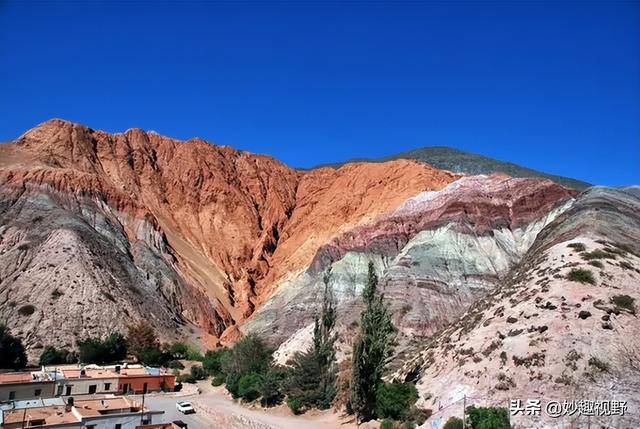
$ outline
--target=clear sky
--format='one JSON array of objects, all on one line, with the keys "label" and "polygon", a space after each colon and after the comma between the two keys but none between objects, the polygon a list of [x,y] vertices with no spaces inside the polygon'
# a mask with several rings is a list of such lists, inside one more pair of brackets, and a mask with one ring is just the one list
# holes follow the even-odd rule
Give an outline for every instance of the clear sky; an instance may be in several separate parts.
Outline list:
[{"label": "clear sky", "polygon": [[197,137],[255,152],[268,153],[296,168],[357,157],[377,157],[423,146],[444,145],[603,185],[640,184],[640,2],[435,2],[182,2],[20,2],[0,1],[0,140],[10,140],[45,119],[59,117],[111,132],[140,127],[178,138]]}]

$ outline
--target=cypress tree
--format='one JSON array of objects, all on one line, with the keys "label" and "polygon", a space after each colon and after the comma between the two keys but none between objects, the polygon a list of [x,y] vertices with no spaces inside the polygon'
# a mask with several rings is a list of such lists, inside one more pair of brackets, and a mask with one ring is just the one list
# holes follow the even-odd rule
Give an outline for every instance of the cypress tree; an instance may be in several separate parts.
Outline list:
[{"label": "cypress tree", "polygon": [[336,335],[334,331],[336,317],[335,302],[330,284],[331,274],[328,270],[323,277],[324,289],[320,315],[315,317],[313,342],[310,348],[305,352],[296,354],[291,363],[292,367],[290,373],[288,395],[291,403],[304,407],[317,407],[321,409],[329,408],[336,394],[336,362],[334,346]]},{"label": "cypress tree", "polygon": [[350,406],[355,413],[358,422],[371,420],[376,417],[375,413],[376,407],[376,393],[378,388],[382,383],[382,378],[387,363],[393,352],[394,337],[396,331],[387,308],[384,304],[384,296],[378,292],[378,280],[373,263],[369,261],[367,281],[363,293],[365,308],[361,314],[361,331],[353,350]]}]

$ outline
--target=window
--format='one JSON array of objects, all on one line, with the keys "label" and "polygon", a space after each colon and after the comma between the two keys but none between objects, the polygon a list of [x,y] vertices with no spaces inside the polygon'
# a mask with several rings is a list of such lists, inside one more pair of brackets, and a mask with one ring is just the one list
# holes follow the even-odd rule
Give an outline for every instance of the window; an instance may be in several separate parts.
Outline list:
[{"label": "window", "polygon": [[35,397],[39,397],[41,395],[42,391],[41,389],[35,389],[34,395]]},{"label": "window", "polygon": [[115,424],[115,429],[121,429],[122,427],[123,426],[119,423],[117,424]]},{"label": "window", "polygon": [[95,429],[96,425],[86,425],[86,429]]},{"label": "window", "polygon": [[111,387],[111,383],[104,383],[104,389],[105,391],[109,391]]},{"label": "window", "polygon": [[63,391],[63,387],[62,385],[58,385],[57,387],[57,391],[56,396],[61,396]]},{"label": "window", "polygon": [[9,400],[14,400],[16,395],[16,392],[14,391],[10,391],[9,394]]},{"label": "window", "polygon": [[88,393],[91,394],[95,394],[97,389],[97,385],[89,385]]}]

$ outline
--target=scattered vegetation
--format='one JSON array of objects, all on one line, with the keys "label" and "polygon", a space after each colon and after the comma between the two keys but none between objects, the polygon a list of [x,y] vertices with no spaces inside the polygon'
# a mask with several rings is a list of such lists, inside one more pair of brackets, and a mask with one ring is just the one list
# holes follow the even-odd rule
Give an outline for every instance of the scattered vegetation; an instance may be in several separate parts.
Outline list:
[{"label": "scattered vegetation", "polygon": [[21,369],[25,367],[27,363],[27,359],[25,349],[20,339],[12,335],[9,330],[4,324],[0,324],[0,368],[5,369]]},{"label": "scattered vegetation", "polygon": [[595,281],[594,277],[591,271],[586,269],[578,268],[574,268],[568,273],[567,278],[572,281],[583,283],[588,283],[594,285]]},{"label": "scattered vegetation", "polygon": [[597,369],[602,372],[608,372],[609,370],[609,365],[605,362],[595,357],[591,357],[588,362],[589,366],[591,366]]},{"label": "scattered vegetation", "polygon": [[584,260],[605,259],[616,259],[616,255],[615,254],[598,249],[597,249],[590,252],[585,252],[581,254],[581,256]]},{"label": "scattered vegetation", "polygon": [[44,348],[39,360],[39,365],[44,366],[54,365],[59,364],[64,364],[77,363],[78,357],[75,353],[63,348],[59,349],[53,346],[48,346]]},{"label": "scattered vegetation", "polygon": [[582,243],[576,242],[578,243],[571,243],[567,246],[577,251],[578,252],[582,252],[586,250],[586,248],[584,244]]},{"label": "scattered vegetation", "polygon": [[628,295],[616,295],[611,298],[611,302],[620,310],[625,310],[634,315],[636,314],[636,310],[634,301],[636,300]]},{"label": "scattered vegetation", "polygon": [[508,410],[506,408],[490,407],[479,407],[471,406],[466,409],[468,427],[471,429],[511,429]]}]

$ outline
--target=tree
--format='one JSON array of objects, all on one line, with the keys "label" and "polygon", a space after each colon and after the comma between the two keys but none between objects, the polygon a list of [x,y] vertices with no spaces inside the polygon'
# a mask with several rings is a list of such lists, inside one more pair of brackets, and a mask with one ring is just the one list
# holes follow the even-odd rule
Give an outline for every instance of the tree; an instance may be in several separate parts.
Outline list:
[{"label": "tree", "polygon": [[58,349],[53,346],[47,346],[43,351],[40,357],[39,361],[39,365],[44,366],[60,364],[72,363],[77,360],[75,355],[71,352],[66,349]]},{"label": "tree", "polygon": [[463,423],[462,419],[455,417],[450,417],[445,424],[443,428],[444,429],[463,429]]},{"label": "tree", "polygon": [[236,343],[232,348],[230,353],[226,353],[221,361],[222,370],[227,374],[236,372],[242,375],[250,372],[261,373],[265,372],[269,367],[271,363],[272,355],[273,350],[260,338],[254,334],[248,334]]},{"label": "tree", "polygon": [[109,335],[104,341],[97,337],[91,337],[78,342],[79,354],[79,358],[81,362],[86,363],[101,364],[118,362],[124,360],[127,354],[127,349],[126,342],[122,334],[116,332]]},{"label": "tree", "polygon": [[261,374],[251,372],[246,374],[245,374],[239,379],[238,384],[238,395],[244,399],[250,402],[255,400],[260,397],[260,387],[262,383],[263,378]]},{"label": "tree", "polygon": [[283,398],[282,389],[283,384],[287,376],[286,370],[280,367],[275,367],[269,369],[263,376],[259,388],[261,400],[261,405],[265,407],[270,407],[281,403]]},{"label": "tree", "polygon": [[172,356],[176,359],[184,359],[186,356],[189,350],[189,346],[187,344],[180,342],[175,342],[169,347],[169,351]]},{"label": "tree", "polygon": [[230,353],[230,349],[226,348],[220,348],[213,351],[209,350],[205,353],[204,358],[202,363],[204,368],[208,374],[212,375],[216,375],[223,372],[222,367],[222,363],[228,353]]},{"label": "tree", "polygon": [[375,417],[376,405],[376,393],[381,384],[386,365],[393,352],[394,339],[396,331],[391,319],[390,313],[384,303],[384,296],[378,292],[378,280],[373,263],[370,261],[368,268],[368,276],[363,295],[365,308],[361,314],[361,332],[355,343],[352,360],[352,368],[350,404],[351,409],[355,412],[357,421],[368,421]]},{"label": "tree", "polygon": [[334,346],[337,336],[333,333],[336,317],[335,304],[330,283],[330,270],[324,276],[324,288],[322,306],[320,315],[315,320],[313,341],[309,350],[295,355],[291,361],[290,378],[288,389],[288,398],[293,399],[293,403],[302,408],[315,407],[322,409],[329,408],[336,394],[336,362]]},{"label": "tree", "polygon": [[139,358],[144,349],[159,349],[159,343],[156,335],[152,327],[146,321],[141,321],[128,327],[127,338],[127,344],[129,352]]},{"label": "tree", "polygon": [[193,365],[190,369],[190,375],[194,377],[197,380],[204,380],[207,376],[207,374],[203,367],[198,365]]},{"label": "tree", "polygon": [[466,412],[468,419],[469,427],[473,429],[511,429],[509,418],[509,414],[507,408],[487,407],[482,407],[468,406]]},{"label": "tree", "polygon": [[13,336],[4,324],[0,324],[0,368],[7,369],[20,369],[25,367],[27,363],[27,358],[24,346],[19,338]]},{"label": "tree", "polygon": [[376,393],[376,415],[380,418],[389,418],[395,420],[407,420],[409,416],[412,407],[418,399],[418,394],[414,385],[410,383],[404,383],[394,382],[389,384],[385,383],[380,385]]}]

